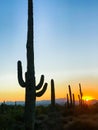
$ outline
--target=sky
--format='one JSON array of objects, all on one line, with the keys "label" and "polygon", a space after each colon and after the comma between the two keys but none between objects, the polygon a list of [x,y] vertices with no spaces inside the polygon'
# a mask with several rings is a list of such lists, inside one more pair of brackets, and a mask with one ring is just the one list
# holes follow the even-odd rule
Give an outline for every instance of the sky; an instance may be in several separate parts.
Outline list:
[{"label": "sky", "polygon": [[[50,99],[50,83],[51,79],[54,79],[55,85],[56,98],[65,98],[68,91],[68,85],[71,84],[72,91],[75,95],[76,99],[77,99],[79,92],[79,83],[81,83],[83,94],[86,96],[91,96],[98,100],[98,60],[97,56],[98,50],[97,52],[98,44],[98,0],[34,0],[34,46],[35,66],[36,80],[38,84],[41,75],[44,74],[45,76],[45,80],[48,84],[47,92],[41,97],[36,100]],[[22,61],[23,73],[23,77],[26,71],[26,52],[27,30],[27,0],[0,0],[0,101],[10,101],[25,100],[25,89],[21,88],[22,87],[18,84],[17,75],[17,61],[20,60]]]}]

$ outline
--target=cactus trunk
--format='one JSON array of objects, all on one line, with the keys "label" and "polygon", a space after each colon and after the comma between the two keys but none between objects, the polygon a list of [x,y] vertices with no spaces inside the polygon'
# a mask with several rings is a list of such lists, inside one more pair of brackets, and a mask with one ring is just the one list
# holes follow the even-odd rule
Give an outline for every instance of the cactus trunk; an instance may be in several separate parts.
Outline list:
[{"label": "cactus trunk", "polygon": [[37,98],[33,95],[35,95],[35,78],[34,63],[34,49],[33,45],[34,47],[33,42],[34,44],[33,37],[33,12],[32,8],[33,8],[32,0],[29,0],[28,3],[28,27],[27,42],[27,65],[26,80],[27,83],[25,95],[25,102],[26,100],[25,105],[25,128],[26,130],[28,129],[32,129],[32,130],[34,129],[35,119],[35,103],[36,99],[34,98]]},{"label": "cactus trunk", "polygon": [[[47,88],[47,83],[44,84],[44,87],[43,85],[44,81],[44,77],[42,74],[40,81],[38,85],[36,86],[35,76],[34,61],[34,44],[33,27],[33,4],[32,0],[28,0],[28,25],[27,42],[27,46],[26,44],[27,52],[27,72],[25,74],[25,81],[23,80],[22,73],[22,68],[21,61],[18,61],[18,81],[20,85],[21,86],[25,88],[25,130],[34,130],[35,120],[35,107],[36,97],[39,97],[43,95]],[[36,91],[40,89],[41,89],[42,85],[43,87],[41,91],[37,92]]]}]

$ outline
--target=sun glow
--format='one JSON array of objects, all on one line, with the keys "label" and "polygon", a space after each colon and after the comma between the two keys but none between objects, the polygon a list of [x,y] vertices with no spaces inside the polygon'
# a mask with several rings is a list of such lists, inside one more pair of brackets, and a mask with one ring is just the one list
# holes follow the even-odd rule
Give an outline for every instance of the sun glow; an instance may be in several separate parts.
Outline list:
[{"label": "sun glow", "polygon": [[87,102],[93,100],[94,98],[90,96],[83,96],[83,98],[82,99]]}]

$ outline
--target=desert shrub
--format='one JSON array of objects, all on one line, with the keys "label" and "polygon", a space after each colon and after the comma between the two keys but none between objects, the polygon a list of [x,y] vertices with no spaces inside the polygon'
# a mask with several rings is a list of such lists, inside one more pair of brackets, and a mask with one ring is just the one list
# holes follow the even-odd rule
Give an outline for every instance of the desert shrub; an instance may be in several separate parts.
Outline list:
[{"label": "desert shrub", "polygon": [[44,114],[47,114],[48,108],[49,107],[45,106],[40,105],[42,106],[37,106],[36,109],[36,116]]},{"label": "desert shrub", "polygon": [[74,121],[73,120],[70,124],[69,122],[65,127],[65,130],[98,130],[98,126],[97,122],[94,122],[94,120],[88,119],[84,120],[86,119],[80,119],[82,120],[79,119]]},{"label": "desert shrub", "polygon": [[[25,109],[21,106],[19,106],[9,105],[4,104],[0,106],[0,130],[15,130],[15,129],[17,125],[18,130],[19,130],[22,125],[23,127],[24,122],[22,121],[24,121],[23,114],[23,109]],[[23,130],[23,129],[24,128],[20,129]]]}]

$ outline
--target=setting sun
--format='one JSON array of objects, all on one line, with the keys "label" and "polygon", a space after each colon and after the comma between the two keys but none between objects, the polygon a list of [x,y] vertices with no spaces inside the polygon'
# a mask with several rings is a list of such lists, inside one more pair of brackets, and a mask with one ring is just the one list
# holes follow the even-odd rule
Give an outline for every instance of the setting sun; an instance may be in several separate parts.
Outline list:
[{"label": "setting sun", "polygon": [[85,101],[89,101],[95,99],[93,97],[89,96],[83,96],[82,100],[83,99]]}]

